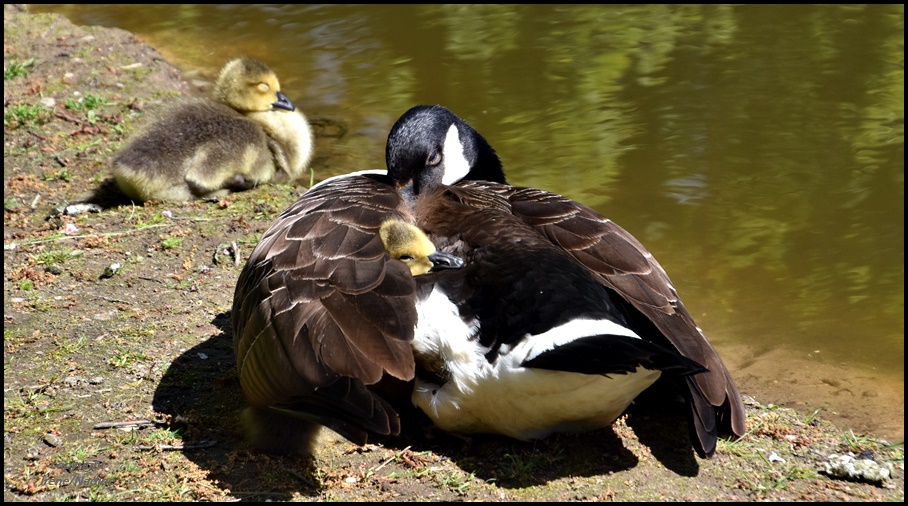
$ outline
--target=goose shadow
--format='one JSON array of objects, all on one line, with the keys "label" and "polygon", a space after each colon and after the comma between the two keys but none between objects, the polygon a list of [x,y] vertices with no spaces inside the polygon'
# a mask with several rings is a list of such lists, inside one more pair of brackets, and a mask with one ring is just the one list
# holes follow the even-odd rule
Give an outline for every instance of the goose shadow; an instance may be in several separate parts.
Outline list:
[{"label": "goose shadow", "polygon": [[623,441],[611,428],[574,434],[556,434],[544,439],[527,442],[500,436],[489,435],[459,436],[433,431],[431,436],[409,434],[399,438],[383,438],[379,441],[386,447],[397,449],[408,447],[415,452],[428,450],[445,459],[449,459],[460,469],[484,481],[491,482],[502,488],[515,489],[545,485],[549,482],[568,477],[587,477],[619,472],[635,467],[639,461],[636,455],[625,447]]},{"label": "goose shadow", "polygon": [[[187,350],[172,361],[154,392],[152,406],[155,411],[169,416],[172,429],[182,429],[185,457],[207,472],[208,476],[242,500],[291,500],[295,493],[317,498],[323,491],[319,484],[316,458],[272,455],[253,450],[244,439],[240,425],[240,413],[245,407],[236,372],[229,311],[215,316],[211,323],[221,332]],[[408,448],[414,452],[430,451],[480,479],[511,489],[542,485],[561,478],[595,476],[624,471],[637,466],[639,460],[612,427],[580,433],[554,435],[542,440],[524,442],[501,436],[478,435],[467,438],[428,429],[428,418],[415,410],[403,414],[405,432],[399,437],[379,437],[369,442],[398,450]],[[631,407],[627,421],[640,443],[648,447],[652,455],[670,470],[685,476],[696,476],[699,466],[689,443],[683,411],[653,408],[660,403],[648,399]]]},{"label": "goose shadow", "polygon": [[690,427],[689,408],[685,395],[686,387],[680,382],[669,376],[662,376],[656,383],[640,394],[626,411],[626,423],[634,432],[640,443],[650,449],[654,458],[668,469],[681,476],[694,477],[699,474],[699,462],[691,445],[691,438],[696,437]]},{"label": "goose shadow", "polygon": [[217,482],[222,489],[229,489],[233,496],[245,501],[279,500],[284,501],[292,499],[294,494],[317,497],[320,493],[314,459],[310,457],[276,456],[254,451],[245,443],[240,426],[240,412],[245,406],[236,374],[236,362],[233,349],[230,312],[216,314],[212,322],[221,332],[182,353],[171,362],[154,392],[152,406],[155,412],[169,415],[171,430],[181,430],[184,447],[183,453],[186,458],[208,473],[208,479]]},{"label": "goose shadow", "polygon": [[403,426],[404,434],[397,438],[381,438],[376,441],[389,448],[402,449],[409,446],[412,451],[429,450],[450,459],[461,469],[487,481],[492,481],[503,488],[520,488],[542,485],[561,478],[597,476],[629,470],[639,463],[637,455],[625,443],[625,438],[636,439],[646,452],[669,470],[681,476],[692,477],[699,473],[699,463],[689,439],[687,407],[682,391],[669,381],[655,384],[652,392],[646,391],[626,412],[625,422],[634,434],[624,428],[616,430],[616,424],[604,429],[576,433],[556,434],[540,440],[525,442],[501,436],[482,435],[467,437],[448,434],[428,428],[431,424],[426,416],[414,408],[415,413],[408,413]]},{"label": "goose shadow", "polygon": [[92,204],[97,206],[103,210],[124,206],[130,206],[134,204],[134,201],[125,195],[118,187],[113,177],[109,177],[101,181],[98,186],[85,193],[75,203]]}]

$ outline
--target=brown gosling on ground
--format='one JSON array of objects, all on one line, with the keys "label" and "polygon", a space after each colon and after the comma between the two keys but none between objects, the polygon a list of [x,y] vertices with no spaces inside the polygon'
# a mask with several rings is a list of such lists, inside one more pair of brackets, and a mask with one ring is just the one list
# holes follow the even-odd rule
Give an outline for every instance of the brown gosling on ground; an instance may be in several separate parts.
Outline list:
[{"label": "brown gosling on ground", "polygon": [[118,187],[127,196],[136,201],[156,200],[173,201],[221,197],[233,191],[247,190],[263,183],[301,181],[310,162],[313,148],[312,131],[306,118],[280,90],[278,78],[266,64],[251,58],[238,58],[229,61],[223,66],[214,86],[211,99],[181,100],[147,123],[113,159],[112,171]]}]

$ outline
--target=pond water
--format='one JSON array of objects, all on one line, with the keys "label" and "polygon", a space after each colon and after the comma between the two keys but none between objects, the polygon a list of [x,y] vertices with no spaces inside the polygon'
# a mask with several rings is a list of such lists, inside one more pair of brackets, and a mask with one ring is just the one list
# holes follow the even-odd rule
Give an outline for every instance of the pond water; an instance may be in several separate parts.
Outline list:
[{"label": "pond water", "polygon": [[119,27],[137,34],[190,76],[212,77],[225,60],[242,54],[259,57],[277,71],[284,91],[308,116],[342,122],[347,132],[331,148],[344,159],[316,159],[316,177],[384,166],[384,142],[391,125],[409,106],[442,103],[473,125],[499,151],[511,184],[544,188],[579,200],[617,222],[643,242],[668,271],[687,306],[737,377],[741,391],[762,401],[813,410],[846,426],[902,441],[904,427],[904,7],[900,5],[754,6],[614,6],[418,5],[412,6],[34,5],[32,12],[61,12],[77,23]]}]

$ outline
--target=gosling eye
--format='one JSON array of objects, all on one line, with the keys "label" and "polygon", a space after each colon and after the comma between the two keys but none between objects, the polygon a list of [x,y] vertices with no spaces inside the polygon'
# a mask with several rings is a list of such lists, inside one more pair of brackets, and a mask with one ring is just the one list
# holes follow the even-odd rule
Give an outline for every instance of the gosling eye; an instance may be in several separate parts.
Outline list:
[{"label": "gosling eye", "polygon": [[256,86],[259,91],[264,93],[265,92],[269,91],[270,88],[268,84],[264,82],[259,82]]},{"label": "gosling eye", "polygon": [[407,261],[411,261],[415,258],[409,255],[403,255],[399,257],[399,260],[406,262]]},{"label": "gosling eye", "polygon": [[437,165],[442,162],[442,157],[441,153],[437,150],[433,149],[430,153],[427,159],[427,165],[433,166]]}]

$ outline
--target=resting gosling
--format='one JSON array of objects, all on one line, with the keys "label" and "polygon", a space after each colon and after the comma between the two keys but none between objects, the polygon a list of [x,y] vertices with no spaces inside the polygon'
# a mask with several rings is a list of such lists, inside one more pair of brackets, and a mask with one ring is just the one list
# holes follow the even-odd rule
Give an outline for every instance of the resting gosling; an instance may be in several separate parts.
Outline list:
[{"label": "resting gosling", "polygon": [[433,270],[456,268],[461,268],[465,264],[461,258],[442,252],[438,252],[430,239],[416,226],[400,220],[391,219],[382,223],[379,228],[379,236],[383,245],[391,257],[404,263],[409,269],[413,277],[426,274]]},{"label": "resting gosling", "polygon": [[156,200],[177,201],[224,196],[232,191],[246,190],[267,182],[286,182],[300,180],[311,159],[313,139],[310,127],[305,117],[280,90],[280,84],[274,72],[261,61],[250,58],[238,58],[229,61],[222,68],[214,86],[211,99],[194,99],[182,101],[164,110],[160,116],[150,122],[114,157],[112,171],[118,187],[127,196],[136,201]]}]

